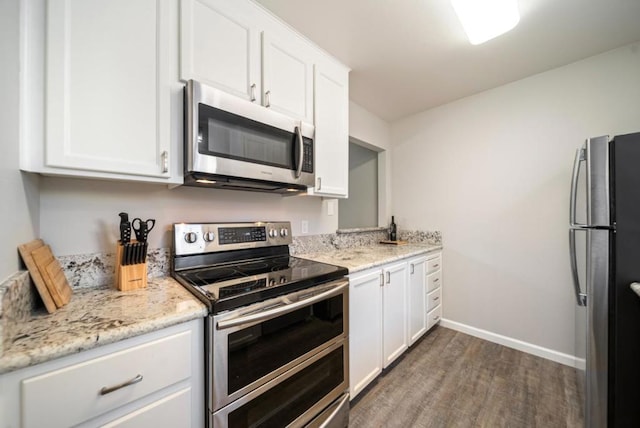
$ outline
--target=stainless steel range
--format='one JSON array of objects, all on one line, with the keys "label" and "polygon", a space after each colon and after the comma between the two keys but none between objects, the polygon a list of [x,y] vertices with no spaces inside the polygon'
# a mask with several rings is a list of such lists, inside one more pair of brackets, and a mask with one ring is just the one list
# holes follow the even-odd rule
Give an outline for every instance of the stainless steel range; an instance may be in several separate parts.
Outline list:
[{"label": "stainless steel range", "polygon": [[344,427],[348,425],[348,290],[347,269],[290,256],[291,227],[289,222],[257,222],[253,223],[181,223],[173,225],[172,275],[210,308],[205,325],[207,422],[209,427],[281,427],[285,426]]}]

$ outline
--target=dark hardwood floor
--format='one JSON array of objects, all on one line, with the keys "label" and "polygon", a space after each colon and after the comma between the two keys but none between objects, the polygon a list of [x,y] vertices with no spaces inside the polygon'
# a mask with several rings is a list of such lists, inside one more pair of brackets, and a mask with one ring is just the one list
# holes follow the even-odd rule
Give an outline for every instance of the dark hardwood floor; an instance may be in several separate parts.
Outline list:
[{"label": "dark hardwood floor", "polygon": [[376,380],[351,403],[350,427],[507,427],[511,428],[528,427],[552,428],[559,427],[583,427],[583,416],[576,382],[577,374],[575,369],[442,327],[437,326]]}]

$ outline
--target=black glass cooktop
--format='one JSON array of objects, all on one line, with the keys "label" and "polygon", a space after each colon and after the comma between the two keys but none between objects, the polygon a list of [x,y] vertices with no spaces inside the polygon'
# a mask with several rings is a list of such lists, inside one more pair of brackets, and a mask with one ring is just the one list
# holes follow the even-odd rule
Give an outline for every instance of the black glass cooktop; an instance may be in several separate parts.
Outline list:
[{"label": "black glass cooktop", "polygon": [[217,313],[316,285],[328,281],[340,278],[348,274],[347,268],[294,257],[284,255],[254,259],[241,262],[228,263],[201,268],[192,269],[176,273],[176,277],[189,288],[208,305],[213,313]]}]

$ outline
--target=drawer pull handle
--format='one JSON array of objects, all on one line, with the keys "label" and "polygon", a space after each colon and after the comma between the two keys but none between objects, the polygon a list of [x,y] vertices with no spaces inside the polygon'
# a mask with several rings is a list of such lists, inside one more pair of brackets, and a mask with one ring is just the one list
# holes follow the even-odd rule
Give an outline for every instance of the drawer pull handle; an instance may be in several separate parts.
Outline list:
[{"label": "drawer pull handle", "polygon": [[434,321],[436,321],[441,317],[437,316],[434,316],[433,320],[434,318]]},{"label": "drawer pull handle", "polygon": [[440,282],[438,281],[441,279],[437,278],[435,280],[434,278],[434,283],[436,282]]},{"label": "drawer pull handle", "polygon": [[139,373],[137,376],[132,379],[129,380],[117,385],[110,387],[105,387],[101,388],[100,393],[100,395],[105,395],[120,389],[140,382],[143,380],[143,376]]},{"label": "drawer pull handle", "polygon": [[436,301],[440,299],[439,295],[438,297],[434,297],[433,300]]},{"label": "drawer pull handle", "polygon": [[434,263],[433,268],[438,268],[439,266],[439,264],[435,264]]}]

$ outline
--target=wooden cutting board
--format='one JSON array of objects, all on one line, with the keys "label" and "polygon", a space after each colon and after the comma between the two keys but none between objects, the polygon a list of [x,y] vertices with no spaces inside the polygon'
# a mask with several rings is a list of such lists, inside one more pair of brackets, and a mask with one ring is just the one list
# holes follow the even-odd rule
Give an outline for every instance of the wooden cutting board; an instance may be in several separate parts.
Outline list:
[{"label": "wooden cutting board", "polygon": [[41,239],[38,239],[18,246],[19,253],[28,270],[36,288],[43,302],[48,313],[53,313],[57,308],[56,304],[53,299],[43,278],[31,254],[35,250],[45,245]]},{"label": "wooden cutting board", "polygon": [[60,308],[69,302],[72,294],[72,291],[58,261],[53,255],[49,246],[45,245],[32,251],[32,257],[57,307]]},{"label": "wooden cutting board", "polygon": [[382,244],[397,245],[404,245],[408,244],[408,241],[396,240],[398,241],[384,240],[379,242]]}]

